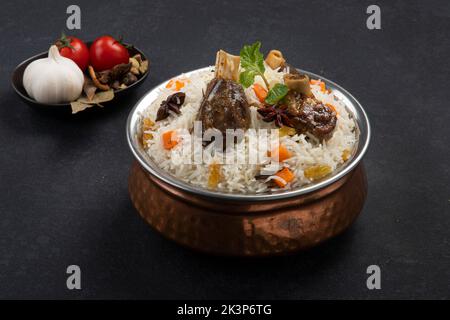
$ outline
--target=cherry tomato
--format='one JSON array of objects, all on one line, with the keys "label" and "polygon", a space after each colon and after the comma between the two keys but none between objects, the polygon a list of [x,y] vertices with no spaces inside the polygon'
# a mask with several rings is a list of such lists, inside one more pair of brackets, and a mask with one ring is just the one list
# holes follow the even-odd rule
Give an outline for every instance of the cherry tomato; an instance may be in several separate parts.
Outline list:
[{"label": "cherry tomato", "polygon": [[129,53],[127,48],[122,45],[119,41],[110,36],[101,36],[94,41],[90,47],[90,61],[95,71],[101,71],[113,68],[115,65],[129,62]]},{"label": "cherry tomato", "polygon": [[85,43],[79,39],[71,36],[67,36],[63,34],[60,39],[55,42],[57,46],[61,55],[74,61],[79,67],[83,72],[89,64],[89,50]]}]

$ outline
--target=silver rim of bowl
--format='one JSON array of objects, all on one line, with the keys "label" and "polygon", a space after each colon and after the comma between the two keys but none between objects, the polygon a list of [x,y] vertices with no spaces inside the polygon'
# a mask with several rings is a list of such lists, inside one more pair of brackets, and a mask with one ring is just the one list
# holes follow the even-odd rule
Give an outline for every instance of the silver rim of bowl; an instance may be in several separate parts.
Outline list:
[{"label": "silver rim of bowl", "polygon": [[[348,110],[355,120],[359,134],[357,141],[356,150],[349,161],[341,167],[337,169],[333,175],[318,182],[314,183],[295,189],[257,194],[227,193],[214,191],[195,186],[181,180],[160,168],[145,152],[139,141],[140,123],[141,118],[140,113],[145,110],[158,95],[159,89],[166,84],[168,80],[160,84],[146,93],[135,105],[128,116],[126,130],[128,144],[134,156],[145,170],[152,175],[170,185],[183,190],[200,196],[222,200],[249,201],[263,201],[274,200],[293,197],[306,194],[323,188],[337,181],[346,175],[354,169],[362,159],[368,147],[371,135],[371,131],[368,117],[360,103],[346,90],[334,82],[313,73],[301,69],[297,69],[302,73],[306,74],[311,78],[320,79],[326,83],[327,88],[330,88],[339,99],[343,100]],[[194,73],[206,70],[209,67],[205,67],[182,74],[188,77]]]}]

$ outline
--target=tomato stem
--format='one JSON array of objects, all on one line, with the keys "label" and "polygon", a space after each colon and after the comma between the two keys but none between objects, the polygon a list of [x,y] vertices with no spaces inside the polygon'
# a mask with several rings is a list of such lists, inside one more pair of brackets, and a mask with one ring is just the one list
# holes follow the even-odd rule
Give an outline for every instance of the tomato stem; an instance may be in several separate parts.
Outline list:
[{"label": "tomato stem", "polygon": [[67,47],[73,50],[75,50],[75,49],[71,44],[71,40],[66,36],[64,32],[61,32],[61,36],[55,43],[57,46],[59,50],[60,50],[65,47]]}]

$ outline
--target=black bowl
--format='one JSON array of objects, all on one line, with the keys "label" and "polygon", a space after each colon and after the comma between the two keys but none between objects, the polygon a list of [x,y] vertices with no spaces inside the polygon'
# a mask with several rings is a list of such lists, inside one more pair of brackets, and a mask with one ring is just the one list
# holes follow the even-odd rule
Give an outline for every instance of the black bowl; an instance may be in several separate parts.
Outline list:
[{"label": "black bowl", "polygon": [[[35,100],[28,95],[23,85],[23,75],[26,68],[30,63],[38,59],[44,58],[48,56],[48,51],[46,51],[27,59],[19,64],[14,70],[12,75],[11,82],[12,86],[18,95],[30,106],[45,109],[61,110],[65,110],[70,111],[71,107],[70,103],[65,103],[49,104],[41,103]],[[126,88],[117,90],[114,90],[114,99],[105,103],[102,103],[102,105],[112,102],[117,98],[115,97],[121,96],[141,85],[146,78],[149,72],[149,68],[143,75],[139,76],[137,81]],[[144,60],[148,60],[144,53],[136,47],[131,47],[128,49],[130,57],[136,54],[140,54]],[[93,42],[87,42],[88,48]]]}]

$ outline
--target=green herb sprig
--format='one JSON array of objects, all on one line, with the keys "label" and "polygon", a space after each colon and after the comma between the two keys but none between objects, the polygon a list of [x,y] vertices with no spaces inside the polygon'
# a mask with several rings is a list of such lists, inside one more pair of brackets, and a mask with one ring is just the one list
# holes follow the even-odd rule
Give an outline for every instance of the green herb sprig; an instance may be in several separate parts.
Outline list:
[{"label": "green herb sprig", "polygon": [[256,76],[261,76],[265,83],[268,89],[270,85],[264,75],[265,69],[264,65],[263,54],[260,52],[261,42],[257,41],[251,45],[246,45],[241,49],[240,53],[240,57],[241,65],[244,71],[240,73],[239,82],[246,88],[252,85]]},{"label": "green herb sprig", "polygon": [[[239,82],[246,88],[250,87],[254,82],[256,76],[260,76],[263,80],[268,90],[270,87],[268,82],[264,75],[265,70],[264,63],[263,55],[260,51],[261,46],[261,42],[257,41],[251,45],[246,45],[240,50],[240,55],[241,67],[245,70],[240,73]],[[274,105],[284,98],[288,92],[288,88],[283,84],[279,83],[270,89],[265,100],[266,104]]]}]

